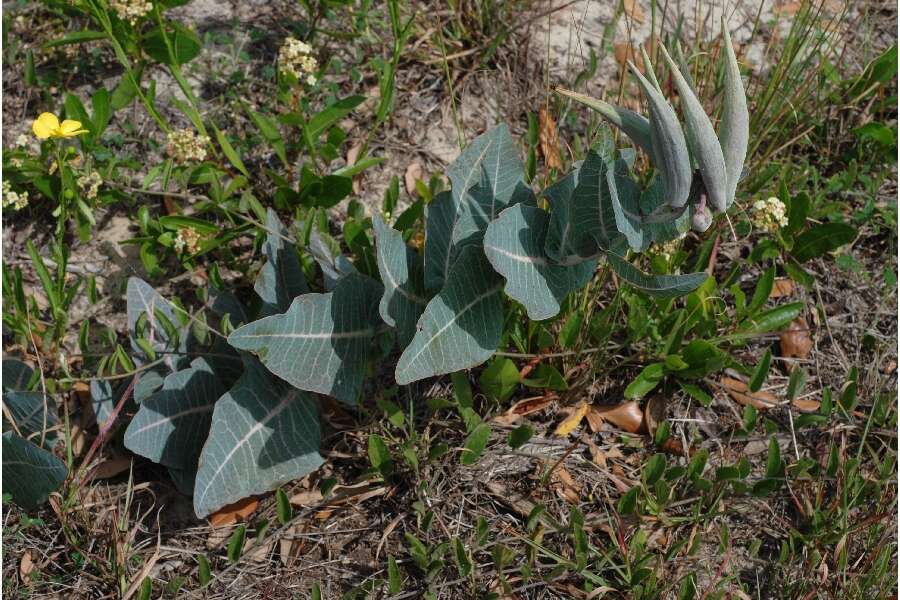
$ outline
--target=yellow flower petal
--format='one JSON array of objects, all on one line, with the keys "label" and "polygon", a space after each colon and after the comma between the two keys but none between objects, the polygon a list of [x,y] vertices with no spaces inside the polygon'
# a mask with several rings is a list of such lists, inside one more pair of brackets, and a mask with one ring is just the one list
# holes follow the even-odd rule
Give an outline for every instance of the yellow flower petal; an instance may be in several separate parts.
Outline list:
[{"label": "yellow flower petal", "polygon": [[44,112],[33,123],[32,128],[35,135],[40,139],[46,139],[53,135],[59,127],[59,122],[56,116],[51,113]]},{"label": "yellow flower petal", "polygon": [[58,135],[62,137],[71,137],[82,134],[87,133],[87,130],[83,128],[81,122],[67,119],[63,121],[61,125],[59,126]]}]

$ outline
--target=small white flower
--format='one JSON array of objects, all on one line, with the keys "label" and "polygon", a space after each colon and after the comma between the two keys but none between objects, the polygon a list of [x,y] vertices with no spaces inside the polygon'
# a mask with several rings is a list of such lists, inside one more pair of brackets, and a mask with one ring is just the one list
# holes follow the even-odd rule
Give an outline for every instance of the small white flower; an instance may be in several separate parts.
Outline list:
[{"label": "small white flower", "polygon": [[139,19],[150,13],[153,9],[152,3],[148,0],[110,0],[109,5],[116,13],[120,19],[128,21],[133,27]]},{"label": "small white flower", "polygon": [[196,162],[202,162],[207,157],[207,148],[210,143],[209,137],[204,135],[197,135],[192,129],[181,129],[167,133],[167,153],[179,163]]},{"label": "small white flower", "polygon": [[11,184],[7,179],[2,182],[2,202],[0,202],[0,206],[3,208],[11,208],[17,211],[26,207],[29,202],[28,191],[17,192],[13,191]]},{"label": "small white flower", "polygon": [[751,221],[756,228],[772,232],[773,233],[783,227],[787,226],[789,221],[785,204],[778,198],[773,196],[765,200],[759,199],[752,205],[751,216]]},{"label": "small white flower", "polygon": [[318,63],[315,57],[311,56],[312,48],[304,42],[288,36],[280,48],[278,62],[280,71],[291,75],[300,80],[305,80],[308,85],[313,86],[317,83],[316,72],[318,68]]},{"label": "small white flower", "polygon": [[174,247],[177,253],[184,253],[185,251],[190,254],[196,253],[200,248],[200,244],[202,240],[200,233],[191,228],[186,228],[178,230],[174,240]]},{"label": "small white flower", "polygon": [[24,148],[29,145],[30,139],[27,135],[23,133],[18,135],[15,141],[15,146],[20,148]]},{"label": "small white flower", "polygon": [[103,182],[102,178],[97,171],[92,170],[89,174],[85,174],[79,177],[76,182],[84,197],[88,199],[96,199],[99,189]]}]

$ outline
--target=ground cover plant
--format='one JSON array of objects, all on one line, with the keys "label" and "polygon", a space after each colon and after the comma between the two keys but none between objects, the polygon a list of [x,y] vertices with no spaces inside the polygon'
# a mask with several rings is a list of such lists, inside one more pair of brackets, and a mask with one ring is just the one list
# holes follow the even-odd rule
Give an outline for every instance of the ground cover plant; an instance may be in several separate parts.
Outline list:
[{"label": "ground cover plant", "polygon": [[[3,391],[4,595],[215,597],[882,597],[896,584],[896,44],[882,34],[893,12],[799,2],[770,23],[762,5],[721,13],[698,4],[693,15],[656,3],[623,2],[611,15],[596,16],[593,5],[542,8],[525,3],[457,3],[432,15],[415,4],[326,1],[211,10],[201,2],[84,2],[22,4],[4,12],[5,114],[22,114],[22,128],[4,132]],[[554,71],[554,19],[575,10],[609,22],[577,73]],[[616,22],[650,31],[645,44],[616,43]],[[411,164],[403,143],[430,148]],[[546,33],[546,45],[530,49],[534,31]],[[750,57],[765,33],[762,65]],[[505,110],[486,109],[509,95]]]}]

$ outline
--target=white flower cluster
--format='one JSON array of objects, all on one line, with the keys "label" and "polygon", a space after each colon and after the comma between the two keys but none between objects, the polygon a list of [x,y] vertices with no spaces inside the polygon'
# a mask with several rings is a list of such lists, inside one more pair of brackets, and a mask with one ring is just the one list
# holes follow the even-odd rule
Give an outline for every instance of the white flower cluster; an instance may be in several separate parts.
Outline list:
[{"label": "white flower cluster", "polygon": [[174,247],[177,252],[182,253],[186,251],[191,254],[197,252],[200,248],[200,243],[202,240],[200,233],[192,228],[183,228],[178,231],[174,240]]},{"label": "white flower cluster", "polygon": [[79,188],[86,199],[96,199],[99,189],[103,182],[101,175],[94,169],[88,174],[81,175],[76,182]]},{"label": "white flower cluster", "polygon": [[772,232],[773,233],[779,229],[788,225],[788,218],[785,204],[778,197],[771,197],[765,200],[758,200],[753,204],[751,214],[751,221],[756,228]]},{"label": "white flower cluster", "polygon": [[133,27],[139,19],[150,13],[154,9],[151,1],[147,0],[110,0],[109,5],[112,10],[116,12],[120,19],[128,21]]},{"label": "white flower cluster", "polygon": [[181,129],[167,133],[167,154],[180,163],[186,163],[191,161],[202,162],[207,157],[207,147],[210,143],[210,137],[203,135],[199,135],[190,129]]},{"label": "white flower cluster", "polygon": [[658,243],[654,245],[655,252],[666,260],[668,261],[681,247],[683,239],[687,236],[686,232],[673,239],[663,243]]},{"label": "white flower cluster", "polygon": [[290,74],[301,81],[305,79],[306,83],[311,86],[316,84],[317,80],[314,73],[318,70],[318,63],[316,58],[311,55],[312,49],[309,45],[304,42],[288,36],[279,50],[278,64],[281,72]]},{"label": "white flower cluster", "polygon": [[27,191],[17,192],[13,191],[10,183],[7,179],[2,182],[2,208],[6,208],[11,207],[15,210],[20,210],[24,208],[28,205],[29,200]]}]

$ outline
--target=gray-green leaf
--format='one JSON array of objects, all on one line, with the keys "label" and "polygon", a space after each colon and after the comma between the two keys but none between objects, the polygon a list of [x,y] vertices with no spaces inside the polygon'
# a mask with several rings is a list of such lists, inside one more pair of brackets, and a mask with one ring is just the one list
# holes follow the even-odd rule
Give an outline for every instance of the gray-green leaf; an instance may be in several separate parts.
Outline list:
[{"label": "gray-green leaf", "polygon": [[32,368],[24,362],[17,359],[10,358],[2,360],[2,376],[0,379],[3,391],[12,390],[26,390],[34,372]]},{"label": "gray-green leaf", "polygon": [[524,306],[530,319],[539,320],[550,318],[558,314],[562,300],[571,292],[584,286],[591,279],[598,259],[559,264],[550,260],[544,253],[544,244],[550,218],[546,212],[538,208],[520,204],[502,211],[498,218],[489,225],[484,238],[484,251],[493,268],[506,279],[505,293]]},{"label": "gray-green leaf", "polygon": [[309,394],[278,381],[255,359],[247,356],[243,374],[236,384],[216,402],[209,434],[200,456],[193,501],[195,513],[202,518],[223,506],[252,495],[267,492],[290,480],[301,477],[318,468],[324,462],[318,452],[320,433],[316,400]]},{"label": "gray-green leaf", "polygon": [[480,247],[470,246],[464,249],[452,267],[443,289],[430,301],[417,325],[417,331],[411,343],[400,357],[395,373],[396,382],[406,384],[429,377],[469,368],[487,360],[493,353],[500,341],[503,322],[503,307],[500,295],[503,286],[501,279],[491,267]]},{"label": "gray-green leaf", "polygon": [[704,182],[707,195],[713,207],[722,212],[726,209],[727,182],[725,162],[722,150],[710,120],[698,98],[665,47],[661,45],[662,53],[668,64],[682,101],[682,107],[686,121],[687,138],[693,155],[697,161],[698,167]]},{"label": "gray-green leaf", "polygon": [[682,207],[688,200],[692,179],[692,173],[687,145],[683,131],[673,108],[633,64],[629,63],[630,68],[637,78],[648,101],[650,112],[651,148],[650,156],[664,177],[669,204],[677,208]]},{"label": "gray-green leaf", "polygon": [[207,435],[215,402],[225,391],[210,367],[202,358],[194,360],[189,368],[178,371],[167,376],[162,389],[144,400],[125,432],[124,443],[128,449],[155,462],[178,469],[194,469]]},{"label": "gray-green leaf", "polygon": [[286,240],[287,230],[274,211],[270,208],[267,213],[267,239],[262,249],[267,261],[260,270],[253,288],[262,300],[261,316],[268,316],[285,312],[295,297],[307,292],[308,289],[299,259],[293,245]]},{"label": "gray-green leaf", "polygon": [[[11,417],[19,433],[34,443],[40,442],[41,432],[44,432],[44,447],[52,448],[57,437],[56,430],[59,425],[56,403],[49,395],[45,396],[41,391],[10,391],[3,394],[3,402],[6,408],[4,412],[4,422],[7,417]],[[9,428],[4,423],[4,429]]]},{"label": "gray-green leaf", "polygon": [[655,297],[662,298],[672,298],[686,294],[694,290],[702,284],[709,276],[704,272],[679,275],[647,275],[616,254],[608,253],[607,258],[610,265],[620,277],[632,285]]},{"label": "gray-green leaf", "polygon": [[362,385],[369,347],[379,321],[377,307],[383,288],[375,281],[359,273],[342,278],[333,292],[324,294],[305,294],[296,298],[285,314],[267,317],[240,327],[229,336],[228,341],[234,348],[254,352],[270,371],[299,389],[327,394],[345,402],[355,403]]},{"label": "gray-green leaf", "polygon": [[749,117],[745,92],[731,38],[727,27],[723,20],[723,30],[725,53],[723,59],[725,63],[725,84],[723,105],[720,126],[720,138],[726,169],[727,180],[726,209],[733,202],[738,184],[741,178],[743,167],[747,152],[749,137]]},{"label": "gray-green leaf", "polygon": [[373,221],[376,237],[377,266],[384,286],[384,293],[378,308],[381,318],[389,325],[397,328],[397,340],[402,347],[408,345],[415,333],[415,326],[429,300],[425,296],[423,264],[418,254],[405,243],[400,232],[387,225],[379,214],[374,214]]},{"label": "gray-green leaf", "polygon": [[65,463],[53,454],[23,439],[10,430],[2,434],[2,474],[4,485],[4,492],[10,493],[14,502],[27,510],[32,510],[45,501],[52,492],[59,488],[68,475]]}]

